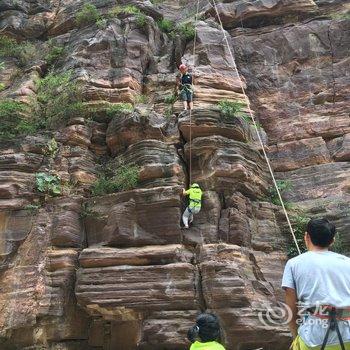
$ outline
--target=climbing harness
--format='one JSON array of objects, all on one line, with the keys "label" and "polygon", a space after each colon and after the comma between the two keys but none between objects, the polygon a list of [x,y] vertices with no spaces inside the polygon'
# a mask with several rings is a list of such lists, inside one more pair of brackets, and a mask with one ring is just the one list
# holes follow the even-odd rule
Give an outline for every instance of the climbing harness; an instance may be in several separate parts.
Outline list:
[{"label": "climbing harness", "polygon": [[193,98],[193,89],[191,85],[192,84],[181,84],[181,94],[184,93],[190,93],[192,94],[192,98],[191,101]]},{"label": "climbing harness", "polygon": [[250,106],[250,102],[247,95],[241,78],[239,74],[237,66],[234,59],[232,51],[227,38],[217,6],[216,0],[209,0],[209,2],[212,1],[215,9],[216,13],[223,35],[225,41],[232,61],[232,65],[231,67],[234,71],[238,77],[240,83],[241,89],[245,99],[249,114],[255,128],[261,148],[267,164],[271,177],[279,199],[290,230],[295,244],[297,249],[298,253],[301,254],[301,252],[293,229],[283,200],[275,178],[270,162],[265,149],[265,146],[262,139],[254,116]]},{"label": "climbing harness", "polygon": [[196,187],[191,186],[190,190],[189,191],[189,207],[193,208],[196,207],[201,207],[201,201],[203,192],[202,191],[198,186]]},{"label": "climbing harness", "polygon": [[191,84],[183,84],[182,83],[181,88],[185,90],[185,91],[192,92],[192,88]]},{"label": "climbing harness", "polygon": [[[190,201],[189,208],[190,210],[190,206],[192,208],[201,206],[201,200],[193,199],[190,198],[189,201]],[[191,206],[192,203],[194,203],[196,204]]]},{"label": "climbing harness", "polygon": [[[345,350],[345,346],[341,334],[338,323],[339,320],[346,321],[350,321],[350,309],[345,309],[337,308],[330,306],[320,306],[316,309],[317,308],[312,308],[308,309],[309,313],[318,318],[328,320],[328,326],[325,337],[320,350],[324,350],[327,345],[328,338],[331,331],[336,331],[341,349]],[[322,310],[322,313],[318,312],[317,310]]]}]

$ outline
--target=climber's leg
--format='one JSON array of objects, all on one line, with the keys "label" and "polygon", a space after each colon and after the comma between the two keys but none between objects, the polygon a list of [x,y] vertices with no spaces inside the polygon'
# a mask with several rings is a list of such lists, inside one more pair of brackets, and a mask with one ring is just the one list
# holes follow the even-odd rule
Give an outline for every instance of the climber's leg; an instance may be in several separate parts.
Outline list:
[{"label": "climber's leg", "polygon": [[193,92],[192,90],[188,90],[187,93],[187,99],[190,111],[191,110],[193,109]]},{"label": "climber's leg", "polygon": [[184,87],[180,92],[180,97],[183,102],[184,111],[185,110],[189,109],[188,108],[187,95],[187,93]]},{"label": "climber's leg", "polygon": [[192,214],[188,207],[187,207],[182,216],[182,220],[185,228],[189,228],[188,222],[190,217]]},{"label": "climber's leg", "polygon": [[192,211],[191,213],[188,221],[190,225],[193,221],[193,217],[194,218]]},{"label": "climber's leg", "polygon": [[192,208],[191,209],[191,215],[189,219],[189,223],[192,223],[194,218],[194,214],[198,214],[200,211],[200,207],[194,207]]}]

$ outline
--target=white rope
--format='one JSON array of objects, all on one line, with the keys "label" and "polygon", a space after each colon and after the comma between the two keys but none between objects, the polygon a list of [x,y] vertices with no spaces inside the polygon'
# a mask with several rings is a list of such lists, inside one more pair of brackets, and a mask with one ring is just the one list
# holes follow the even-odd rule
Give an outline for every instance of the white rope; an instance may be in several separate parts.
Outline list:
[{"label": "white rope", "polygon": [[[192,109],[190,109],[189,112],[190,125],[189,140],[189,184],[191,187],[192,181]],[[197,33],[196,27],[197,25],[197,20],[199,9],[199,0],[197,0],[197,4],[196,11],[194,29],[195,33],[194,36],[193,53],[192,55],[193,59],[193,63],[192,65],[193,69],[192,80],[193,92],[194,90],[194,78],[195,58],[196,47]],[[193,100],[193,95],[192,98],[192,104],[194,103]]]},{"label": "white rope", "polygon": [[253,122],[258,138],[260,144],[270,173],[281,204],[290,230],[293,237],[294,242],[296,246],[298,253],[301,254],[301,252],[294,232],[283,200],[279,189],[268,157],[265,148],[263,141],[261,137],[252,111],[250,106],[250,102],[247,95],[242,81],[239,74],[237,66],[234,59],[233,54],[226,35],[220,16],[219,12],[217,7],[216,0],[212,0],[214,5],[215,10],[217,15],[225,41],[231,58],[233,67],[239,79],[240,85],[248,108],[250,117]]}]

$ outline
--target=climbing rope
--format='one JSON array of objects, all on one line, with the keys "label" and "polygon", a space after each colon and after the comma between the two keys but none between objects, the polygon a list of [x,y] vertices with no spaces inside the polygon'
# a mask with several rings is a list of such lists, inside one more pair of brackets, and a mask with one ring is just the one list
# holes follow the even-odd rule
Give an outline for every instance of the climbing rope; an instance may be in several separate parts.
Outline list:
[{"label": "climbing rope", "polygon": [[[192,80],[192,88],[193,90],[192,99],[193,101],[194,89],[194,80],[195,60],[196,44],[197,36],[197,32],[196,28],[197,24],[197,20],[199,9],[199,0],[197,0],[197,2],[195,20],[194,28],[193,51],[192,55],[193,59],[192,65],[193,69]],[[189,128],[189,186],[191,186],[192,182],[192,109],[190,109],[189,112],[189,119],[190,123]]]},{"label": "climbing rope", "polygon": [[212,0],[223,35],[232,61],[232,65],[231,67],[235,72],[239,79],[240,84],[242,92],[244,96],[249,113],[250,117],[253,122],[258,138],[260,144],[270,173],[272,178],[273,183],[279,198],[285,216],[295,244],[297,249],[298,253],[301,254],[301,252],[293,229],[283,200],[279,189],[268,157],[265,148],[263,141],[259,132],[257,124],[254,116],[250,106],[250,102],[246,93],[243,83],[239,74],[237,66],[234,59],[232,51],[223,26],[217,6],[216,0]]}]

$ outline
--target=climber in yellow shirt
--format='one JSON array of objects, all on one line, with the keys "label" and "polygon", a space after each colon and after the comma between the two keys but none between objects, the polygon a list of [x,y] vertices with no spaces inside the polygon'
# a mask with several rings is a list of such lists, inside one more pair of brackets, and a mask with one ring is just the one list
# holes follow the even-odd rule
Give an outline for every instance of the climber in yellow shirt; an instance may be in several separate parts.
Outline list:
[{"label": "climber in yellow shirt", "polygon": [[220,327],[218,319],[214,314],[207,313],[203,313],[198,316],[196,320],[196,324],[188,330],[187,336],[189,340],[192,344],[189,350],[226,350],[218,341],[221,337],[220,333],[221,333]]},{"label": "climber in yellow shirt", "polygon": [[193,220],[193,216],[194,214],[198,214],[201,209],[201,201],[203,193],[198,184],[194,182],[188,190],[183,189],[183,195],[185,196],[189,196],[189,204],[183,214],[182,219],[184,226],[184,228],[188,229],[189,227],[189,222],[190,224]]}]

